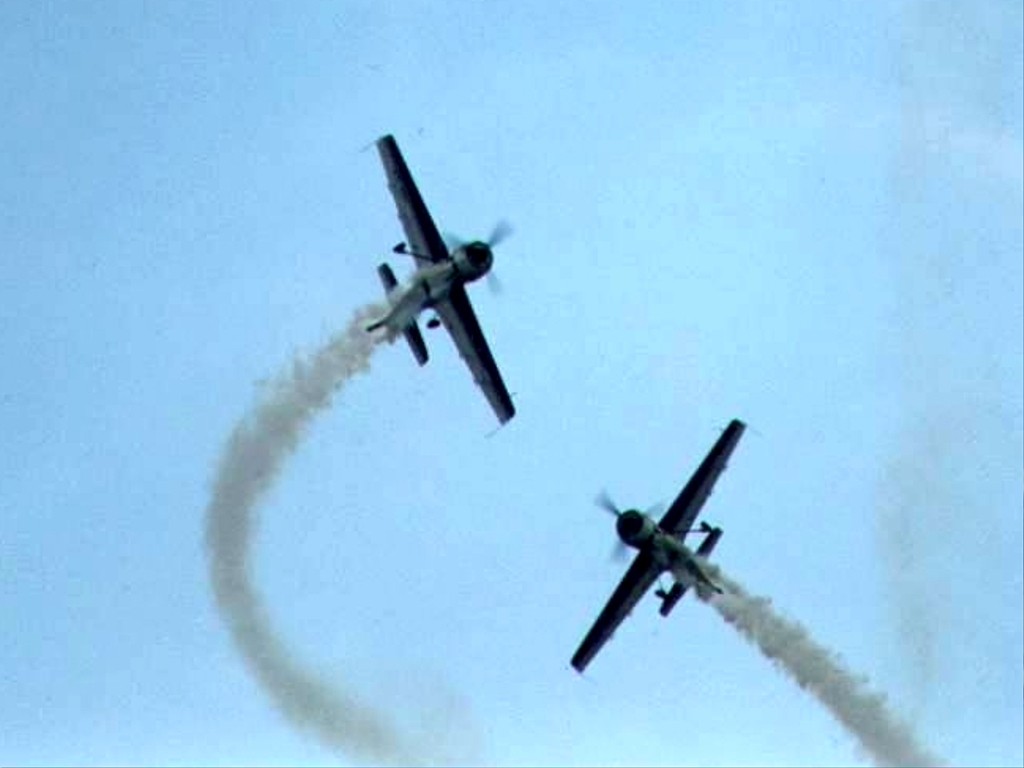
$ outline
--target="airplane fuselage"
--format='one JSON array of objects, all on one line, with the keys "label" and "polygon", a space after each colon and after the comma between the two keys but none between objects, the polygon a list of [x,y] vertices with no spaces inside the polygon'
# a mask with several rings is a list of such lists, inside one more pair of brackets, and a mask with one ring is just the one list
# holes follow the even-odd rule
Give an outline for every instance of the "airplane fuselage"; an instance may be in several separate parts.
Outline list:
[{"label": "airplane fuselage", "polygon": [[654,520],[635,510],[628,510],[620,515],[617,522],[617,532],[624,543],[636,549],[646,548],[654,560],[663,570],[671,572],[675,580],[687,587],[693,587],[703,599],[721,590],[702,568],[695,554],[676,536],[661,529]]},{"label": "airplane fuselage", "polygon": [[702,598],[708,598],[712,592],[721,592],[720,588],[711,579],[700,565],[694,553],[676,537],[659,531],[652,542],[652,554],[657,562],[670,572],[678,582],[689,588],[694,588]]},{"label": "airplane fuselage", "polygon": [[460,282],[465,282],[453,262],[449,261],[438,264],[430,265],[417,270],[411,277],[408,285],[407,292],[416,295],[420,310],[429,309],[448,296],[453,286]]},{"label": "airplane fuselage", "polygon": [[387,295],[391,308],[387,315],[375,324],[386,324],[392,333],[400,332],[412,323],[422,311],[429,309],[446,299],[454,286],[479,279],[489,271],[493,262],[492,252],[486,244],[475,242],[459,247],[451,254],[451,258],[421,267],[414,272],[407,286],[396,288]]},{"label": "airplane fuselage", "polygon": [[415,272],[406,286],[394,288],[387,296],[391,307],[387,314],[369,328],[385,325],[392,334],[397,334],[413,323],[421,312],[436,305],[447,297],[455,284],[463,279],[452,260],[423,267]]}]

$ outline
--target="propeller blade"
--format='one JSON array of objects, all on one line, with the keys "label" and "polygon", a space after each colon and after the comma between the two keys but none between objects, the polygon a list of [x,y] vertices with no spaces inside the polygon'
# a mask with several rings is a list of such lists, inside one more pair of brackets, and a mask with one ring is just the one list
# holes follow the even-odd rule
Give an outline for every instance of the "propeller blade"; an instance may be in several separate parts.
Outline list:
[{"label": "propeller blade", "polygon": [[487,240],[485,241],[489,247],[493,248],[508,237],[512,232],[512,226],[505,220],[500,220],[495,226]]},{"label": "propeller blade", "polygon": [[492,294],[497,296],[503,292],[503,286],[500,280],[492,269],[492,270],[487,273],[487,284]]},{"label": "propeller blade", "polygon": [[453,233],[445,231],[442,235],[442,238],[449,251],[454,251],[466,244],[466,241]]},{"label": "propeller blade", "polygon": [[659,518],[664,514],[665,508],[664,502],[657,502],[647,508],[644,512],[647,516],[655,519]]},{"label": "propeller blade", "polygon": [[628,558],[629,552],[629,547],[619,539],[613,547],[611,554],[611,560],[620,562]]},{"label": "propeller blade", "polygon": [[621,515],[621,511],[610,498],[606,491],[602,489],[594,501],[596,505],[609,512],[617,517]]},{"label": "propeller blade", "polygon": [[[505,220],[500,220],[495,226],[487,239],[482,242],[492,249],[507,238],[512,232],[512,226]],[[450,251],[454,251],[470,242],[450,232],[444,231],[441,237]]]}]

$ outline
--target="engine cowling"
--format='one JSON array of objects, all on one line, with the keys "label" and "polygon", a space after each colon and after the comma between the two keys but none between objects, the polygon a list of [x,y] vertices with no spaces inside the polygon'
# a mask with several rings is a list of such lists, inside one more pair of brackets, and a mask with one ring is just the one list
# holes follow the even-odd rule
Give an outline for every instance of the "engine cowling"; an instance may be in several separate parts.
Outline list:
[{"label": "engine cowling", "polygon": [[465,280],[469,281],[478,279],[488,272],[493,262],[493,254],[490,247],[485,243],[477,241],[460,246],[452,255],[456,269]]},{"label": "engine cowling", "polygon": [[616,530],[621,540],[628,545],[638,549],[652,539],[657,530],[657,524],[649,517],[635,510],[627,510],[619,515],[616,521]]}]

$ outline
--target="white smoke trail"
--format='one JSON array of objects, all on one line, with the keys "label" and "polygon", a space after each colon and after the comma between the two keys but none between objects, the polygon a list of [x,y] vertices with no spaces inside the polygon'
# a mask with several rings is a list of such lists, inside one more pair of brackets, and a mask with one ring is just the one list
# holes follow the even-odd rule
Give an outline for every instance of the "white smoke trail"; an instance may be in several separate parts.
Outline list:
[{"label": "white smoke trail", "polygon": [[777,613],[768,598],[750,595],[739,583],[723,574],[719,567],[705,563],[713,578],[726,589],[724,594],[711,597],[710,603],[724,619],[761,650],[764,655],[819,700],[854,737],[877,766],[941,766],[942,761],[919,744],[909,727],[890,710],[883,695],[870,691],[864,678],[858,678],[845,668],[836,656],[813,639],[802,625]]},{"label": "white smoke trail", "polygon": [[233,429],[221,458],[206,515],[206,539],[213,592],[218,609],[252,672],[284,715],[294,724],[311,731],[327,744],[369,760],[409,764],[423,759],[423,752],[404,742],[388,719],[349,692],[327,685],[296,661],[275,632],[264,605],[251,579],[250,552],[256,524],[255,508],[278,475],[312,418],[329,405],[335,392],[353,376],[368,369],[370,357],[382,337],[365,333],[364,325],[369,317],[385,313],[387,306],[370,305],[358,310],[347,328],[306,360],[295,360],[291,370],[273,383],[267,396]]}]

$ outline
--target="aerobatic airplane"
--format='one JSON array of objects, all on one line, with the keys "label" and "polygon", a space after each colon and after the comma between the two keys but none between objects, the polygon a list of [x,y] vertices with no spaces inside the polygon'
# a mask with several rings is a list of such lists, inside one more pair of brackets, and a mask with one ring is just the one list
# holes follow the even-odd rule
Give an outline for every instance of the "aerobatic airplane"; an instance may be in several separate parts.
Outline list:
[{"label": "aerobatic airplane", "polygon": [[515,409],[465,290],[465,284],[487,275],[492,278],[493,248],[511,232],[504,221],[497,225],[488,240],[454,244],[451,252],[440,235],[393,137],[385,134],[376,143],[406,238],[393,248],[393,252],[413,256],[417,267],[408,284],[400,287],[390,266],[386,262],[378,265],[378,272],[390,305],[389,313],[367,326],[369,332],[385,326],[391,338],[401,333],[405,338],[418,364],[424,366],[430,357],[417,321],[418,314],[430,308],[436,313],[426,324],[434,329],[443,323],[502,425],[514,417]]},{"label": "aerobatic airplane", "polygon": [[[632,564],[572,658],[572,666],[581,673],[659,576],[668,571],[675,581],[670,589],[656,589],[656,595],[663,601],[658,612],[666,617],[691,586],[705,600],[722,591],[701,564],[713,551],[722,534],[722,529],[703,522],[698,529],[691,529],[745,428],[744,422],[734,419],[723,432],[676,499],[657,523],[650,515],[634,509],[620,510],[603,492],[597,499],[598,505],[615,515],[620,545],[640,550]],[[698,530],[706,535],[694,554],[684,543],[685,535]]]}]

